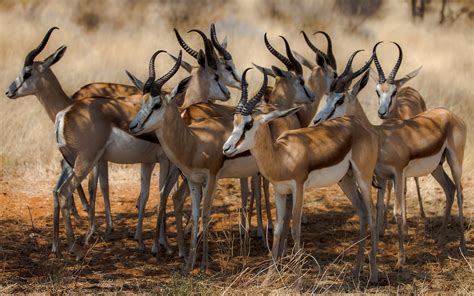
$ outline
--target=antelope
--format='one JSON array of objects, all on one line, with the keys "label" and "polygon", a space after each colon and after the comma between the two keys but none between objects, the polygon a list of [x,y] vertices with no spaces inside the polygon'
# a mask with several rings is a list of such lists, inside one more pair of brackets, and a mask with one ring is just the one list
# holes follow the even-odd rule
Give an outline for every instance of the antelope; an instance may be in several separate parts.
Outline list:
[{"label": "antelope", "polygon": [[[51,67],[62,58],[67,48],[66,46],[61,46],[51,55],[42,61],[34,61],[37,56],[42,52],[54,30],[59,29],[56,27],[52,27],[47,32],[38,46],[29,52],[25,59],[25,63],[19,75],[11,84],[5,94],[9,99],[15,99],[30,95],[35,95],[38,99],[45,110],[50,120],[54,122],[56,115],[62,110],[70,106],[74,101],[66,95]],[[112,221],[110,211],[110,205],[108,196],[103,189],[107,227],[107,233],[112,232]],[[89,213],[89,205],[87,201],[81,185],[79,183],[78,192],[83,206]],[[61,166],[64,171],[65,164],[61,160]],[[78,220],[81,219],[75,210],[74,212]]]},{"label": "antelope", "polygon": [[[372,176],[376,161],[377,139],[355,119],[347,117],[329,121],[319,126],[286,131],[275,140],[272,139],[269,123],[273,120],[293,114],[300,110],[299,106],[284,110],[278,110],[267,112],[255,108],[262,96],[258,94],[249,101],[244,93],[236,108],[233,124],[233,131],[223,146],[223,154],[230,157],[248,150],[254,156],[261,174],[274,185],[277,214],[277,221],[274,233],[272,255],[275,259],[279,259],[284,251],[284,242],[286,238],[281,236],[284,231],[283,219],[286,209],[285,205],[288,194],[293,194],[292,229],[293,239],[297,250],[301,248],[301,218],[303,206],[303,195],[306,188],[327,186],[337,183],[353,204],[360,218],[360,242],[354,272],[359,275],[363,257],[367,224],[370,226],[372,247],[370,252],[371,282],[378,279],[376,260],[377,237],[375,229],[373,205],[370,197]],[[356,185],[361,189],[359,195]]]},{"label": "antelope", "polygon": [[[376,92],[379,98],[380,102],[384,102],[390,108],[382,111],[384,120],[398,119],[407,120],[427,110],[425,102],[418,91],[410,87],[401,87],[420,72],[421,67],[411,72],[402,78],[395,81],[395,74],[397,73],[403,57],[402,49],[396,42],[391,42],[397,46],[399,53],[399,57],[387,80],[376,54],[376,49],[380,42],[375,45],[374,56],[374,63],[377,70],[377,75],[370,72],[370,76],[376,83]],[[386,202],[384,216],[382,226],[379,226],[381,236],[383,234],[387,224],[387,216],[390,200],[390,194],[393,182],[388,183]],[[420,214],[423,220],[426,221],[426,217],[423,206],[419,184],[418,177],[414,178],[416,184],[417,194],[420,210]]]},{"label": "antelope", "polygon": [[323,31],[318,31],[313,34],[322,34],[327,39],[327,48],[326,53],[316,47],[310,40],[305,32],[301,30],[301,33],[310,49],[316,54],[316,65],[295,52],[296,57],[301,61],[303,65],[307,67],[311,72],[307,80],[309,87],[315,95],[315,99],[313,103],[304,106],[297,114],[302,127],[305,127],[310,125],[315,115],[321,100],[328,92],[331,84],[337,76],[337,67],[336,60],[333,53],[332,46],[332,41],[329,35]]},{"label": "antelope", "polygon": [[[332,86],[325,105],[317,115],[314,123],[319,124],[325,120],[349,115],[358,118],[365,128],[378,138],[379,148],[375,176],[380,188],[377,199],[377,227],[379,226],[384,210],[384,191],[387,180],[393,180],[395,191],[394,213],[397,225],[399,237],[399,255],[397,265],[398,269],[403,269],[406,259],[404,247],[404,240],[407,229],[406,218],[406,205],[404,191],[406,177],[416,177],[431,174],[442,187],[446,195],[447,202],[444,220],[440,232],[439,247],[443,246],[446,233],[446,227],[454,199],[454,194],[456,190],[459,211],[460,229],[460,247],[465,251],[464,227],[462,205],[463,200],[461,183],[462,167],[466,137],[466,124],[457,116],[445,108],[438,108],[426,111],[406,120],[398,119],[391,119],[378,126],[373,126],[369,121],[357,98],[360,89],[359,85],[366,85],[369,73],[365,73],[360,81],[352,89],[348,89],[353,78],[346,70],[335,81]],[[383,119],[389,109],[389,100],[379,100],[379,116]],[[455,184],[443,170],[442,165],[445,159],[447,159]],[[349,60],[346,68],[350,69],[354,56],[360,51],[356,51]],[[394,81],[396,74],[396,70],[389,78]],[[371,56],[375,57],[375,47]]]}]

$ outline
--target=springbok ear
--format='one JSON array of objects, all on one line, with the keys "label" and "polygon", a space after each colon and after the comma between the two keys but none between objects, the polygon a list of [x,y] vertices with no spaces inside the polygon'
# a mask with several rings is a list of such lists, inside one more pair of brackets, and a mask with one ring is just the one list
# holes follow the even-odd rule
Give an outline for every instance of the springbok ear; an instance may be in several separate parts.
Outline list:
[{"label": "springbok ear", "polygon": [[319,53],[317,53],[316,56],[316,61],[317,65],[321,67],[322,68],[324,68],[326,66],[327,62],[325,58]]},{"label": "springbok ear", "polygon": [[265,73],[270,76],[275,77],[275,75],[271,69],[257,65],[253,63],[252,64],[253,66],[257,68],[260,72],[265,74]]},{"label": "springbok ear", "polygon": [[312,71],[315,66],[315,64],[314,64],[310,61],[297,52],[293,50],[293,54],[298,61],[310,70]]},{"label": "springbok ear", "polygon": [[175,101],[178,96],[185,93],[188,87],[191,80],[191,76],[188,76],[179,82],[177,86],[175,86],[168,96],[166,96],[168,103],[170,103],[173,101]]},{"label": "springbok ear", "polygon": [[39,67],[39,71],[42,72],[46,70],[53,65],[59,61],[63,56],[67,48],[66,46],[60,46],[55,52],[49,56],[41,63]]},{"label": "springbok ear", "polygon": [[198,55],[197,60],[199,65],[204,68],[206,67],[206,60],[205,53],[201,50],[200,49]]},{"label": "springbok ear", "polygon": [[379,79],[378,74],[371,66],[369,69],[370,78],[377,84],[379,83]]},{"label": "springbok ear", "polygon": [[366,71],[360,80],[356,82],[356,83],[352,88],[350,92],[352,97],[354,97],[367,85],[369,77],[369,71]]},{"label": "springbok ear", "polygon": [[411,72],[405,76],[395,81],[395,85],[399,88],[408,81],[418,75],[420,70],[421,70],[422,66],[421,66],[415,70]]},{"label": "springbok ear", "polygon": [[286,71],[283,70],[275,66],[270,67],[272,68],[273,73],[277,76],[286,78],[290,78],[291,76],[290,72]]},{"label": "springbok ear", "polygon": [[227,40],[227,36],[225,36],[221,44],[221,46],[225,49],[227,49],[228,41]]},{"label": "springbok ear", "polygon": [[285,110],[279,110],[273,111],[269,113],[263,115],[259,120],[260,123],[263,124],[267,123],[278,118],[284,117],[287,116],[294,114],[303,108],[303,106],[298,106]]},{"label": "springbok ear", "polygon": [[143,91],[143,89],[144,83],[134,75],[128,71],[126,69],[125,71],[127,75],[134,85],[138,90]]},{"label": "springbok ear", "polygon": [[[192,71],[192,66],[188,63],[183,60],[181,60],[180,66],[185,69],[188,73],[191,73]],[[178,58],[173,55],[167,52],[167,54],[175,61],[173,62],[177,62]]]}]

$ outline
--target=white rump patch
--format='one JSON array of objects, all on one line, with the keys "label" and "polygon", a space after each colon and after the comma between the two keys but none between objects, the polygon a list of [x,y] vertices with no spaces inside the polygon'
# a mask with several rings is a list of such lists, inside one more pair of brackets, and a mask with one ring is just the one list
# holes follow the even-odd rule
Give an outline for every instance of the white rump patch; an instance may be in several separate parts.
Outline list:
[{"label": "white rump patch", "polygon": [[55,133],[57,146],[60,148],[66,146],[66,143],[64,135],[64,117],[66,113],[70,110],[71,106],[69,106],[57,113],[55,121]]}]

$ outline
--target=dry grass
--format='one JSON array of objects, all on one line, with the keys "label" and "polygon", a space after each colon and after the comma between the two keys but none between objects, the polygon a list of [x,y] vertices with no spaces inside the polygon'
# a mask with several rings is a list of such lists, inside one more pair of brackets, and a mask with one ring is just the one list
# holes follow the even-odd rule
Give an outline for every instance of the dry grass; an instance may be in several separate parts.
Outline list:
[{"label": "dry grass", "polygon": [[[49,27],[56,25],[62,29],[55,33],[45,51],[40,57],[45,57],[62,44],[68,45],[68,50],[62,61],[54,66],[54,70],[67,93],[71,94],[84,84],[96,81],[128,83],[123,69],[128,69],[142,77],[145,73],[149,56],[159,47],[176,53],[178,49],[172,30],[176,25],[195,48],[202,44],[195,34],[186,35],[185,31],[195,26],[207,31],[209,22],[216,22],[219,35],[228,35],[230,50],[239,69],[243,69],[253,62],[267,66],[277,63],[263,45],[263,33],[267,32],[278,48],[283,48],[276,36],[280,34],[287,36],[294,48],[308,57],[313,56],[298,33],[302,28],[310,32],[323,29],[332,35],[338,66],[342,68],[347,57],[357,48],[369,49],[378,40],[398,41],[404,50],[404,61],[399,72],[401,76],[423,64],[423,71],[409,84],[420,91],[430,108],[441,106],[447,107],[463,118],[468,126],[468,136],[474,126],[474,90],[472,84],[474,57],[473,22],[463,17],[452,25],[438,26],[437,1],[424,22],[412,23],[408,1],[384,0],[380,8],[369,17],[363,16],[350,17],[334,7],[336,1],[297,1],[265,0],[229,1],[207,0],[203,3],[196,1],[131,1],[127,0],[107,1],[71,1],[7,0],[0,2],[0,62],[3,67],[0,76],[0,85],[6,88],[19,72],[26,53],[35,46]],[[52,125],[38,101],[32,96],[12,101],[2,97],[0,101],[0,166],[2,187],[9,180],[25,180],[36,187],[22,187],[31,194],[51,188],[51,181],[57,176],[59,155],[54,145]],[[250,269],[235,269],[232,274],[221,272],[216,276],[226,280],[213,285],[212,279],[174,276],[169,278],[164,290],[151,290],[156,292],[197,293],[205,291],[239,293],[246,287],[253,293],[265,291],[260,285],[261,278],[255,278],[258,268],[268,267],[261,257],[248,265]],[[355,287],[347,277],[351,265],[345,261],[332,264],[326,262],[326,276],[330,275],[322,289],[312,291],[314,283],[308,285],[306,291],[330,292],[345,291],[363,292],[367,290]],[[389,290],[372,288],[371,292],[396,292],[398,288],[408,293],[424,292],[426,286],[416,280],[392,283]],[[374,86],[371,81],[360,97],[373,122],[378,122],[375,113],[377,101],[373,91]],[[138,182],[138,170],[133,166],[114,165],[112,177]],[[387,70],[392,65],[396,56],[396,49],[387,43],[380,47],[379,57]],[[320,278],[325,271],[314,267],[314,263],[308,255],[301,253],[286,259],[292,262],[304,262],[303,266],[313,264],[311,278]],[[472,174],[474,165],[473,140],[469,135],[464,164],[464,177]],[[226,246],[227,242],[237,245],[231,233],[222,233],[216,238],[220,250],[235,250]],[[61,281],[43,278],[36,291],[49,287],[48,291],[61,290]],[[284,293],[295,277],[288,272],[284,284],[275,280],[275,293]],[[25,291],[17,288],[20,284],[9,281],[1,284],[0,292]],[[452,270],[465,270],[467,264],[458,256],[447,261],[454,266]],[[439,194],[428,180],[423,193],[428,195]],[[158,71],[163,71],[171,65],[171,61],[160,59]],[[223,259],[231,266],[237,264],[230,254],[222,254]],[[466,286],[449,285],[449,289],[463,293]],[[440,280],[449,281],[449,266],[443,272]],[[428,267],[423,271],[435,278],[436,268]],[[466,200],[473,197],[472,187],[467,187],[465,192]],[[325,48],[324,40],[317,39],[316,43]],[[254,70],[250,79],[260,79]],[[472,220],[472,211],[467,210],[467,218]],[[360,57],[355,64],[361,65],[364,58]],[[48,208],[42,216],[45,220],[49,214]],[[48,184],[32,182],[48,180]],[[181,72],[173,81],[183,76]],[[472,278],[472,273],[462,273]]]}]

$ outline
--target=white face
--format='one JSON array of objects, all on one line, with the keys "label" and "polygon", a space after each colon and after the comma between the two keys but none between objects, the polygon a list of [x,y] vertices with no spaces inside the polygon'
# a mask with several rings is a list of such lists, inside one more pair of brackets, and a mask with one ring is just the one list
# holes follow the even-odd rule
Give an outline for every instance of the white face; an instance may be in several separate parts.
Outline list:
[{"label": "white face", "polygon": [[325,104],[316,115],[313,121],[314,124],[316,125],[324,121],[329,119],[343,116],[346,114],[348,102],[345,93],[335,93],[333,92],[326,96],[326,102]]},{"label": "white face", "polygon": [[255,133],[260,123],[258,120],[254,120],[251,115],[234,114],[234,126],[233,130],[231,134],[223,146],[223,154],[229,157],[231,157],[243,152],[244,152],[253,148],[255,144]]},{"label": "white face", "polygon": [[239,89],[241,88],[241,76],[236,69],[236,68],[232,60],[226,60],[220,57],[218,65],[219,74],[222,78],[223,83],[227,86]]},{"label": "white face", "polygon": [[303,78],[298,76],[297,76],[292,79],[292,84],[295,90],[295,94],[294,101],[295,104],[306,104],[314,102],[315,97],[312,91],[306,86]]},{"label": "white face", "polygon": [[386,118],[395,104],[394,100],[395,100],[397,92],[397,88],[396,85],[392,84],[385,83],[383,84],[377,84],[376,88],[376,92],[379,99],[379,105],[378,114],[381,119],[382,119]]},{"label": "white face", "polygon": [[16,78],[10,85],[5,94],[8,98],[13,99],[30,95],[34,95],[36,88],[36,84],[40,78],[40,76],[43,74],[41,73],[37,63],[30,66],[23,67],[19,74]]},{"label": "white face", "polygon": [[162,125],[164,112],[164,107],[169,102],[160,95],[153,97],[149,94],[145,94],[143,98],[143,103],[141,108],[132,120],[129,125],[129,129],[130,133],[134,135],[138,135],[156,130]]},{"label": "white face", "polygon": [[225,86],[224,81],[222,76],[217,73],[213,71],[209,71],[207,74],[207,79],[209,82],[209,98],[212,100],[228,101],[230,99],[231,95],[231,94],[227,87]]}]

